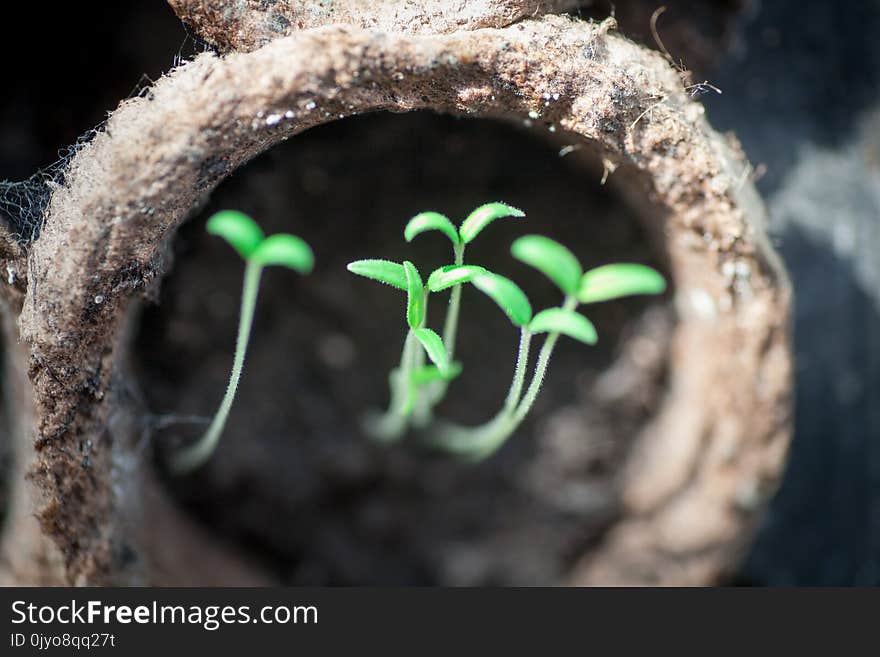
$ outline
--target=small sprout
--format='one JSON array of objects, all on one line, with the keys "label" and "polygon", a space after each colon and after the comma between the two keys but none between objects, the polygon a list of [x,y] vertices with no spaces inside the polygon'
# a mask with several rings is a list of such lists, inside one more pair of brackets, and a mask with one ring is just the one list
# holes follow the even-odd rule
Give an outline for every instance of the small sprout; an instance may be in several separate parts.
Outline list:
[{"label": "small sprout", "polygon": [[592,303],[614,299],[626,296],[659,294],[666,290],[666,284],[664,278],[652,268],[637,264],[610,264],[593,269],[583,274],[577,294],[577,298],[580,303]]},{"label": "small sprout", "polygon": [[244,362],[258,294],[259,283],[263,268],[272,265],[282,265],[303,274],[310,273],[314,264],[314,257],[311,249],[301,238],[288,234],[278,234],[265,238],[262,229],[248,216],[238,211],[223,211],[212,216],[207,223],[206,229],[209,233],[223,237],[242,257],[246,263],[238,333],[232,370],[225,394],[218,410],[206,431],[198,441],[172,456],[171,468],[180,474],[194,470],[204,464],[212,454],[221,436],[234,399]]},{"label": "small sprout", "polygon": [[546,333],[560,333],[590,345],[596,344],[598,337],[595,327],[586,317],[574,311],[561,308],[550,308],[537,313],[529,324],[529,329],[533,334]]},{"label": "small sprout", "polygon": [[414,265],[410,261],[405,261],[403,265],[407,281],[407,293],[408,297],[407,306],[407,320],[411,328],[416,329],[420,327],[423,323],[425,318],[425,298],[424,287],[420,276]]},{"label": "small sprout", "polygon": [[450,220],[446,216],[436,212],[423,212],[413,217],[408,223],[404,231],[404,235],[407,242],[411,242],[416,236],[424,232],[432,230],[437,230],[445,234],[450,240],[454,246],[459,245],[461,241],[457,230]]},{"label": "small sprout", "polygon": [[408,290],[407,276],[403,265],[391,261],[385,260],[371,259],[373,260],[360,260],[348,264],[347,269],[354,274],[380,282],[402,290]]},{"label": "small sprout", "polygon": [[518,239],[511,245],[511,252],[514,257],[540,271],[551,280],[567,295],[577,294],[583,272],[582,268],[576,257],[565,247],[552,239],[539,235],[528,235]]},{"label": "small sprout", "polygon": [[422,328],[425,320],[427,293],[417,269],[409,260],[401,264],[385,260],[363,260],[350,263],[347,267],[352,273],[384,283],[407,292],[406,320],[409,327],[403,349],[399,366],[392,371],[389,377],[391,399],[388,411],[380,417],[368,422],[367,429],[375,438],[386,441],[396,440],[403,434],[408,418],[412,414],[416,400],[417,387],[413,385],[413,373],[423,368],[424,352],[418,345],[421,340],[417,331]]},{"label": "small sprout", "polygon": [[526,326],[532,318],[532,309],[527,297],[517,285],[507,278],[490,272],[475,276],[471,282],[477,288],[492,299],[507,315],[513,324],[517,326]]},{"label": "small sprout", "polygon": [[521,210],[509,205],[499,202],[493,202],[481,206],[474,210],[465,220],[462,224],[459,230],[461,241],[465,244],[469,243],[490,223],[497,219],[508,217],[520,218],[525,217],[525,213]]},{"label": "small sprout", "polygon": [[439,292],[453,286],[472,281],[475,276],[488,272],[485,268],[473,265],[450,265],[439,268],[430,274],[427,282],[427,286],[430,292]]}]

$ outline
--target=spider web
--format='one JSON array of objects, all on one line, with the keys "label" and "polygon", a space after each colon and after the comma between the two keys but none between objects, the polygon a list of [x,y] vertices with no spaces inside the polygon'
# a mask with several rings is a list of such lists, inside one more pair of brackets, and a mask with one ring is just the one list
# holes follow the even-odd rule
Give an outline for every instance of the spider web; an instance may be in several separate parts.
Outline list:
[{"label": "spider web", "polygon": [[[13,237],[19,244],[26,245],[37,239],[45,223],[47,208],[53,191],[64,184],[71,160],[93,137],[104,129],[106,120],[83,134],[74,143],[58,152],[59,158],[52,164],[38,171],[25,180],[19,181],[0,180],[0,224],[6,223]],[[214,51],[213,47],[195,34],[184,24],[185,37],[173,61],[172,69],[180,66],[200,52]],[[127,98],[147,95],[155,82],[143,74]]]},{"label": "spider web", "polygon": [[45,222],[45,215],[53,190],[64,184],[66,174],[71,160],[82,148],[103,126],[103,124],[88,131],[78,138],[74,144],[59,151],[59,159],[49,166],[42,169],[23,181],[0,180],[0,220],[4,220],[14,238],[19,244],[26,245],[37,238]]}]

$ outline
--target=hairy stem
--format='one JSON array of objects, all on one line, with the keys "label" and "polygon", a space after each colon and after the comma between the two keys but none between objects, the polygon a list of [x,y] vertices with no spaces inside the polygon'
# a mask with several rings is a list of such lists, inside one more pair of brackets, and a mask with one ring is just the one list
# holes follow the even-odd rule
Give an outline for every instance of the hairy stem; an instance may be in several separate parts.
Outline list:
[{"label": "hairy stem", "polygon": [[[424,425],[429,420],[430,408],[421,388],[413,383],[412,378],[413,373],[425,365],[426,359],[426,352],[418,342],[414,351],[410,372],[407,379],[407,404],[404,411],[406,415],[416,414],[416,424]],[[423,291],[423,297],[424,317],[421,323],[420,328],[426,325],[428,311],[429,291],[426,286]]]},{"label": "hairy stem", "polygon": [[559,333],[550,333],[546,338],[539,353],[534,373],[530,384],[521,402],[511,417],[511,431],[515,430],[528,413],[537,397],[543,383],[549,361],[559,337]]},{"label": "hairy stem", "polygon": [[[462,283],[451,287],[450,299],[444,323],[442,338],[451,362],[455,351],[461,304]],[[420,415],[419,422],[421,426],[425,426],[429,423],[432,410],[444,397],[449,386],[448,380],[432,383],[426,390],[425,409]],[[465,244],[454,244],[454,265],[459,266],[463,265],[464,259]]]},{"label": "hairy stem", "polygon": [[[551,356],[559,337],[559,333],[548,334],[539,353],[534,372],[529,386],[521,400],[519,399],[524,381],[528,360],[529,346],[532,334],[527,328],[522,328],[520,344],[514,378],[503,408],[493,419],[477,427],[464,427],[446,424],[428,440],[434,445],[473,461],[477,461],[487,457],[499,449],[524,420],[539,394]],[[567,310],[573,310],[577,305],[576,299],[567,297],[562,307]]]},{"label": "hairy stem", "polygon": [[403,434],[406,428],[408,416],[407,406],[411,395],[411,375],[417,344],[417,339],[413,331],[409,328],[404,343],[399,366],[390,373],[389,377],[391,397],[388,410],[380,416],[368,419],[366,430],[372,436],[378,440],[385,442],[392,442],[398,440]]},{"label": "hairy stem", "polygon": [[523,387],[527,368],[532,334],[526,326],[520,328],[520,339],[516,365],[513,379],[502,412],[505,413],[512,413],[519,401]]},{"label": "hairy stem", "polygon": [[238,332],[232,370],[225,394],[218,410],[207,430],[197,442],[185,448],[174,456],[171,464],[174,471],[181,474],[195,470],[206,462],[215,449],[226,423],[237,389],[243,367],[255,310],[260,279],[263,267],[257,263],[248,262],[245,271]]},{"label": "hairy stem", "polygon": [[[453,358],[455,350],[460,310],[462,287],[462,283],[452,287],[448,309],[444,324],[443,338],[450,360]],[[454,264],[459,267],[463,264],[465,244],[456,244],[454,247]]]},{"label": "hairy stem", "polygon": [[[511,431],[515,430],[529,412],[540,391],[553,350],[559,338],[560,333],[550,333],[545,340],[540,351],[531,383],[521,402],[514,413]],[[562,307],[566,310],[573,310],[577,305],[577,299],[567,296]]]}]

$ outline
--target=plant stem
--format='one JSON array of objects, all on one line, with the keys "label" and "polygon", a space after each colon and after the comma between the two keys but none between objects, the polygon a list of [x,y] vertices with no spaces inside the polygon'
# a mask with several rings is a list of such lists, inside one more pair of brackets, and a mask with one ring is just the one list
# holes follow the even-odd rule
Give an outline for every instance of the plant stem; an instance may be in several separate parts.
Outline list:
[{"label": "plant stem", "polygon": [[[426,406],[426,400],[421,394],[420,386],[415,385],[412,381],[412,376],[414,372],[424,366],[426,359],[426,353],[420,343],[416,343],[412,358],[410,370],[407,376],[407,402],[404,408],[404,414],[408,416],[415,412],[417,416],[424,418],[425,414],[430,414],[430,408]],[[423,291],[423,300],[424,316],[419,328],[423,328],[426,324],[428,311],[429,291],[426,286]]]},{"label": "plant stem", "polygon": [[532,334],[526,326],[520,327],[520,339],[517,360],[513,379],[502,412],[507,413],[513,412],[520,399],[523,387],[528,361]]},{"label": "plant stem", "polygon": [[225,426],[235,395],[243,367],[253,320],[260,279],[263,267],[257,263],[248,262],[245,271],[238,332],[232,370],[225,394],[218,410],[207,430],[197,442],[185,448],[173,457],[172,468],[178,474],[187,473],[203,465],[214,451]]},{"label": "plant stem", "polygon": [[[560,334],[555,332],[549,334],[545,340],[540,351],[531,383],[521,402],[513,415],[511,431],[515,430],[529,412],[540,391],[552,353]],[[573,297],[567,296],[562,307],[566,310],[573,310],[577,305],[577,300]]]},{"label": "plant stem", "polygon": [[[470,428],[453,425],[444,425],[430,441],[434,445],[474,461],[479,461],[495,452],[520,425],[533,405],[540,391],[553,350],[560,334],[556,333],[548,334],[539,353],[534,373],[528,388],[520,402],[519,396],[521,392],[528,359],[529,345],[532,334],[527,328],[522,328],[520,345],[514,377],[507,399],[503,408],[493,419],[482,425]],[[577,305],[577,300],[572,297],[566,297],[563,308],[572,311]]]},{"label": "plant stem", "polygon": [[[449,303],[445,319],[442,338],[450,361],[452,361],[455,351],[460,311],[462,290],[463,284],[456,284],[451,290]],[[424,427],[429,423],[432,410],[444,397],[449,386],[448,380],[434,383],[427,387],[425,399],[425,410],[420,413],[419,424]],[[454,265],[459,266],[463,265],[465,246],[462,242],[454,246]]]},{"label": "plant stem", "polygon": [[414,361],[417,339],[412,329],[408,329],[401,355],[400,365],[389,376],[391,397],[388,410],[377,418],[370,418],[367,423],[366,429],[368,433],[378,440],[385,442],[392,442],[398,440],[403,434],[406,427],[408,415],[407,407],[411,394],[411,374]]},{"label": "plant stem", "polygon": [[539,353],[534,373],[530,384],[521,402],[513,414],[511,420],[511,432],[517,427],[528,413],[537,397],[543,382],[552,352],[559,337],[559,333],[550,333],[546,338]]},{"label": "plant stem", "polygon": [[[450,360],[453,358],[455,350],[461,300],[462,288],[462,283],[452,287],[448,309],[444,324],[443,339]],[[454,263],[457,267],[463,265],[464,252],[465,248],[465,244],[456,244],[454,247]]]}]

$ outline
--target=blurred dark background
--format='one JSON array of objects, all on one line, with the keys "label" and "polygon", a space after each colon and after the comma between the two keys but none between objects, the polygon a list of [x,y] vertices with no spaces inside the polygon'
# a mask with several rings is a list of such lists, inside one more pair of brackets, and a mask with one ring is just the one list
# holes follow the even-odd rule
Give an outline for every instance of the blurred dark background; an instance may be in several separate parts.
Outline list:
[{"label": "blurred dark background", "polygon": [[[696,82],[707,79],[724,93],[704,95],[710,120],[717,129],[734,131],[761,176],[757,184],[769,207],[772,237],[788,265],[795,291],[794,344],[797,358],[796,427],[787,473],[737,581],[757,585],[880,585],[880,279],[880,1],[846,2],[811,0],[671,2],[658,23],[658,31],[673,57],[695,70]],[[118,103],[200,48],[163,1],[117,0],[56,6],[35,2],[6,14],[0,37],[0,61],[4,61],[4,91],[0,106],[0,179],[21,180],[56,160],[59,152],[101,121]],[[615,8],[625,34],[654,46],[649,20],[659,2],[618,0]],[[608,9],[600,4],[583,14],[600,16]]]}]

